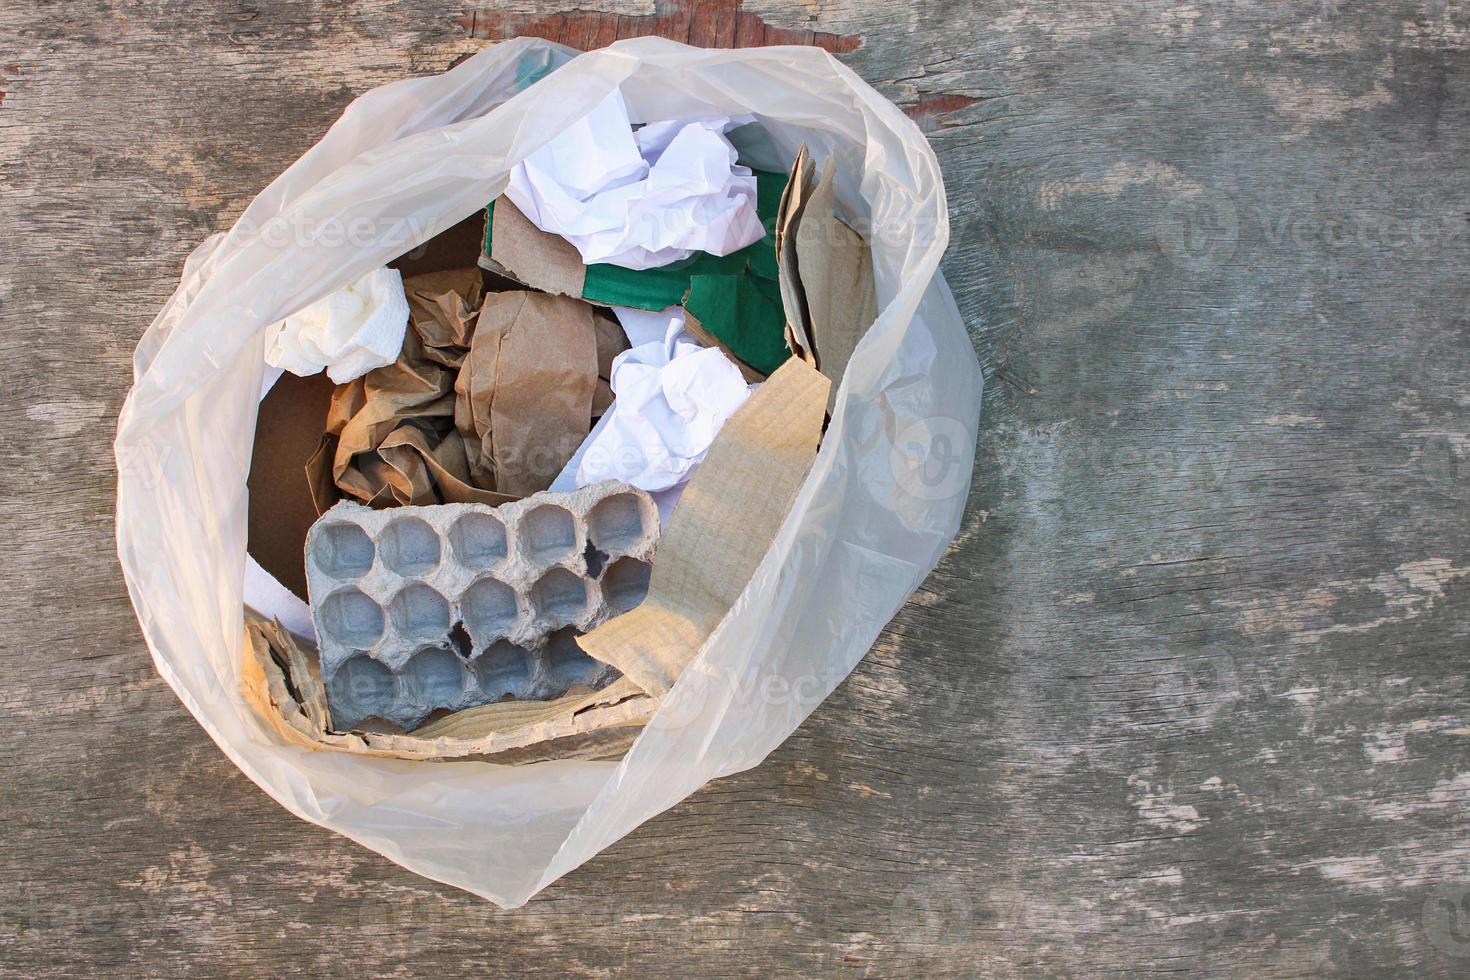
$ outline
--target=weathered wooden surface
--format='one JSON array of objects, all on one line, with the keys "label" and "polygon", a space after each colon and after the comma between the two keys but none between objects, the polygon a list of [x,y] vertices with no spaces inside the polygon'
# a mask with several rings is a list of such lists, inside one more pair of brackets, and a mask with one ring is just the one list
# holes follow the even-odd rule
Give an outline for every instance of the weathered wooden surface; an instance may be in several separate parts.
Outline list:
[{"label": "weathered wooden surface", "polygon": [[[486,974],[1033,975],[1190,972],[1260,976],[1464,975],[1470,968],[1470,708],[1465,675],[1470,622],[1470,403],[1466,213],[1470,14],[1458,3],[1022,3],[589,0],[600,15],[529,3],[228,3],[207,11],[173,0],[46,4],[0,6],[0,317],[4,355],[0,726],[0,968],[15,975],[132,974]],[[949,555],[855,673],[785,746],[756,770],[713,784],[513,913],[502,913],[285,814],[230,765],[152,673],[112,555],[112,430],[137,336],[170,291],[185,253],[311,144],[356,93],[407,74],[437,71],[496,37],[525,30],[596,43],[630,31],[743,41],[806,31],[924,121],[947,173],[956,238],[945,267],[988,367],[987,413],[968,520]]]}]

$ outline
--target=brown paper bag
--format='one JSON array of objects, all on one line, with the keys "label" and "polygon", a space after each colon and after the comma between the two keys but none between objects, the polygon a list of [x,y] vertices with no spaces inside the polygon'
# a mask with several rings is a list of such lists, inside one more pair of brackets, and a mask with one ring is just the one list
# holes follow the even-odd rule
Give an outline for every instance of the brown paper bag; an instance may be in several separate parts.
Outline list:
[{"label": "brown paper bag", "polygon": [[405,279],[404,286],[410,309],[410,320],[414,331],[425,346],[424,356],[446,366],[458,367],[470,343],[476,317],[481,306],[483,290],[482,277],[478,268],[463,268],[423,274]]},{"label": "brown paper bag", "polygon": [[568,297],[522,291],[495,293],[485,298],[474,333],[473,344],[456,380],[455,422],[465,443],[472,482],[519,498],[547,488],[589,433],[598,376],[598,337],[591,305]]},{"label": "brown paper bag", "polygon": [[324,512],[343,494],[374,506],[415,505],[468,500],[495,505],[513,498],[471,485],[464,445],[453,428],[454,377],[467,352],[482,295],[481,274],[477,267],[424,274],[404,280],[411,315],[400,359],[336,389],[331,400],[322,444],[308,465],[308,477],[319,512]]}]

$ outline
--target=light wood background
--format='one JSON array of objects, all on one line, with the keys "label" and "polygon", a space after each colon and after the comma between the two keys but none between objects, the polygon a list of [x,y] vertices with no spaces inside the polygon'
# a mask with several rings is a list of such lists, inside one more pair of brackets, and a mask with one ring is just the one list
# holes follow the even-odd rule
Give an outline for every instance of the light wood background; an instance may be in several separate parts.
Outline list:
[{"label": "light wood background", "polygon": [[[0,562],[0,970],[13,975],[340,975],[1003,976],[1195,973],[1229,976],[1464,976],[1470,969],[1470,576],[1469,167],[1470,10],[1458,2],[999,2],[808,0],[581,0],[564,4],[361,1],[11,0],[0,6]],[[506,914],[287,815],[229,764],[152,672],[114,560],[112,435],[136,339],[172,289],[185,254],[313,143],[357,93],[404,76],[438,71],[496,39],[523,32],[590,46],[652,32],[706,44],[820,42],[922,122],[946,172],[955,237],[945,268],[987,371],[986,411],[966,522],[945,560],[838,692],[760,768],[711,785],[516,911]]]}]

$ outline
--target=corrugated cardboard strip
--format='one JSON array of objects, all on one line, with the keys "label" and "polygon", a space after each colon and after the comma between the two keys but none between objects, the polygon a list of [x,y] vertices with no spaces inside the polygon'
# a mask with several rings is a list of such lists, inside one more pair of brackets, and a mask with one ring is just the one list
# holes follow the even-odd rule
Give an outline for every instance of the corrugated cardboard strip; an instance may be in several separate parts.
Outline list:
[{"label": "corrugated cardboard strip", "polygon": [[588,654],[614,666],[646,692],[659,696],[666,693],[743,591],[772,542],[810,468],[819,443],[830,384],[826,378],[801,359],[791,358],[770,376],[727,421],[679,501],[661,538],[644,603],[578,638],[578,645]]},{"label": "corrugated cardboard strip", "polygon": [[508,701],[460,711],[422,726],[410,734],[334,731],[315,652],[299,644],[279,623],[265,621],[247,612],[241,689],[246,702],[286,741],[306,748],[415,760],[476,759],[505,764],[519,764],[554,758],[606,758],[623,754],[652,715],[657,702],[624,678],[598,691],[581,690],[549,702]]},{"label": "corrugated cardboard strip", "polygon": [[501,196],[490,205],[486,234],[491,249],[479,260],[482,266],[543,291],[578,298],[582,297],[587,269],[575,247],[565,239],[537,228],[508,198]]}]

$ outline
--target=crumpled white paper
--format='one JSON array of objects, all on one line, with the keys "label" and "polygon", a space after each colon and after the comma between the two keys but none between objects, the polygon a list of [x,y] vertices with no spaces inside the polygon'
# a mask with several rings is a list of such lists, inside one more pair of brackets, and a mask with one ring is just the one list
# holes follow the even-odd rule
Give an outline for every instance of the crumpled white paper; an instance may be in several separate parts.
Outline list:
[{"label": "crumpled white paper", "polygon": [[746,399],[753,387],[747,385],[737,366],[718,348],[705,348],[683,329],[685,312],[679,306],[657,313],[614,307],[632,346],[613,361],[611,383],[616,399],[550,487],[564,492],[614,478],[650,492],[658,504],[664,521],[723,424]]},{"label": "crumpled white paper", "polygon": [[722,117],[652,122],[633,133],[621,91],[615,90],[592,111],[513,168],[506,196],[541,230],[563,236],[577,248],[585,263],[610,263],[633,270],[664,266],[700,251],[724,256],[761,239],[765,233],[756,212],[756,179],[748,168],[736,164],[738,153],[724,134],[753,117]]},{"label": "crumpled white paper", "polygon": [[395,362],[401,350],[410,314],[400,272],[384,266],[311,305],[279,324],[267,347],[266,362],[304,377],[326,370],[333,383],[344,384],[376,368]]}]

